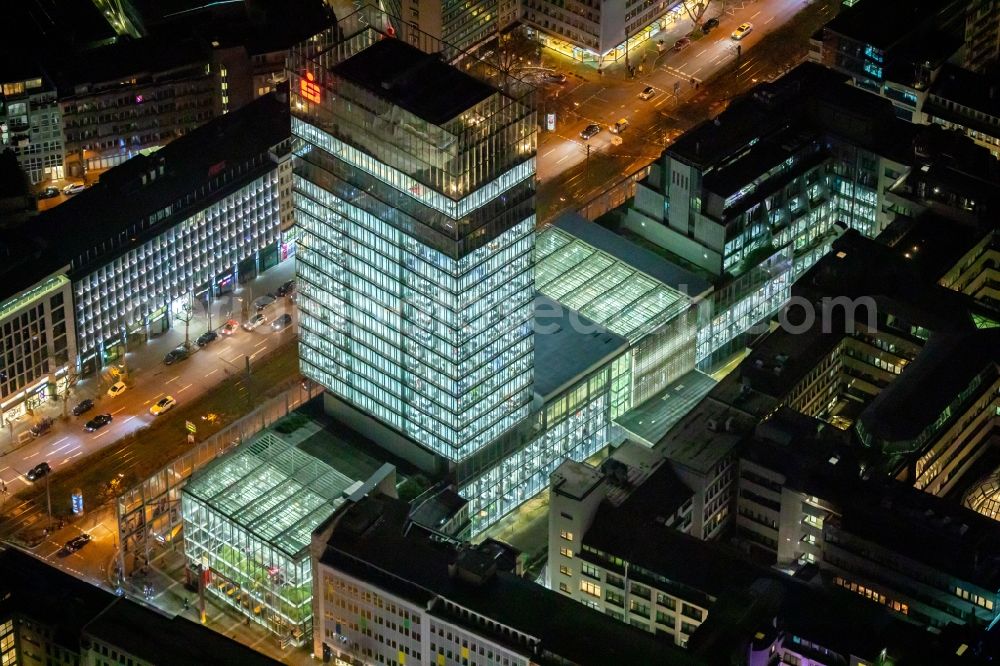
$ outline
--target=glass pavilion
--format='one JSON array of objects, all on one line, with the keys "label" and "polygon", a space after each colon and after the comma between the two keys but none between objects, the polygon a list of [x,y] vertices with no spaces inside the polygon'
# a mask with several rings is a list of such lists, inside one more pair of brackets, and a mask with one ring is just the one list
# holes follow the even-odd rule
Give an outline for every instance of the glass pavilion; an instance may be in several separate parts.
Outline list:
[{"label": "glass pavilion", "polygon": [[181,493],[187,567],[196,575],[209,569],[207,591],[276,634],[297,644],[311,637],[312,570],[309,549],[312,531],[332,514],[357,482],[295,444],[267,430],[226,457],[222,457],[194,476]]}]

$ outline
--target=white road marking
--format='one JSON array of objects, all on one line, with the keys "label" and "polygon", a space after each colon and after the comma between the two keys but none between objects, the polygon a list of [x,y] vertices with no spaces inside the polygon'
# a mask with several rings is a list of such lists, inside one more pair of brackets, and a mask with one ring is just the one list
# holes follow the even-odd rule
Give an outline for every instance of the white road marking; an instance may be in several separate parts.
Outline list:
[{"label": "white road marking", "polygon": [[136,417],[134,414],[123,421],[123,423],[127,423]]},{"label": "white road marking", "polygon": [[761,12],[761,10],[759,10],[750,17],[752,19],[757,17]]},{"label": "white road marking", "polygon": [[559,164],[568,159],[572,156],[572,154],[568,154],[556,161],[556,164]]},{"label": "white road marking", "polygon": [[[53,445],[57,445],[64,441],[65,441],[70,438],[67,436],[66,436],[62,438],[53,443]],[[0,471],[4,471],[2,470],[0,470]]]},{"label": "white road marking", "polygon": [[64,445],[63,446],[53,450],[52,453],[57,453],[65,449],[70,448],[77,445],[76,443],[72,442],[69,443]]},{"label": "white road marking", "polygon": [[767,19],[764,23],[764,25],[766,25],[772,21],[776,16],[776,15]]},{"label": "white road marking", "polygon": [[168,384],[179,379],[179,376],[176,376],[171,379],[164,382]]},{"label": "white road marking", "polygon": [[189,384],[185,386],[177,391],[178,394],[191,387],[194,384]]},{"label": "white road marking", "polygon": [[111,413],[112,416],[121,412],[126,408],[123,406],[117,410],[112,412]]},{"label": "white road marking", "polygon": [[106,435],[110,432],[110,429],[105,429],[103,432],[93,437],[92,436],[92,440],[95,440]]},{"label": "white road marking", "polygon": [[540,157],[545,157],[556,149],[555,146],[539,156]]},{"label": "white road marking", "polygon": [[262,345],[266,345],[268,342],[269,341],[265,339],[255,345],[255,348],[259,347]]},{"label": "white road marking", "polygon": [[236,360],[244,356],[242,353],[230,359],[225,359],[230,363],[235,363]]},{"label": "white road marking", "polygon": [[24,460],[27,460],[36,456],[40,453],[40,451],[36,451],[36,452],[30,455],[24,457]]},{"label": "white road marking", "polygon": [[206,378],[217,372],[218,372],[218,368],[215,369],[205,375]]}]

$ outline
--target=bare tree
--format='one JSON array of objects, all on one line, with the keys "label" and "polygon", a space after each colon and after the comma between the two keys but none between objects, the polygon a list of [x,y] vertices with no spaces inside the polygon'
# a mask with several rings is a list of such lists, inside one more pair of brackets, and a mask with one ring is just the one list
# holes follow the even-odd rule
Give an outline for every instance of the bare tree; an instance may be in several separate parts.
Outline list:
[{"label": "bare tree", "polygon": [[682,0],[681,6],[695,25],[696,26],[700,25],[703,17],[709,6],[710,0],[705,0],[695,3],[693,9],[690,0]]},{"label": "bare tree", "polygon": [[190,301],[189,301],[175,311],[174,316],[185,324],[185,341],[184,346],[186,347],[190,346],[189,332],[190,328],[190,324],[195,315],[195,310]]}]

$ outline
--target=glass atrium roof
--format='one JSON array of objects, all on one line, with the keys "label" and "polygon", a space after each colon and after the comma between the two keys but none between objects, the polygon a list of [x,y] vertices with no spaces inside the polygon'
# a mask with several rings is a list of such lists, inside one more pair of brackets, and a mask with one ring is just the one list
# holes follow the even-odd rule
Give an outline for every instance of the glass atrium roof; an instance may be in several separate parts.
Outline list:
[{"label": "glass atrium roof", "polygon": [[964,503],[967,507],[995,520],[1000,520],[1000,469],[971,488],[967,494]]},{"label": "glass atrium roof", "polygon": [[658,326],[683,312],[689,305],[689,298],[679,291],[667,286],[625,263],[556,227],[550,227],[539,234],[536,244],[536,288],[545,295],[571,308],[634,343]]},{"label": "glass atrium roof", "polygon": [[226,517],[257,538],[271,544],[293,558],[309,547],[312,531],[342,503],[345,491],[356,482],[326,463],[266,430],[257,439],[238,448],[231,454],[221,458],[193,477],[184,488],[185,492]]}]

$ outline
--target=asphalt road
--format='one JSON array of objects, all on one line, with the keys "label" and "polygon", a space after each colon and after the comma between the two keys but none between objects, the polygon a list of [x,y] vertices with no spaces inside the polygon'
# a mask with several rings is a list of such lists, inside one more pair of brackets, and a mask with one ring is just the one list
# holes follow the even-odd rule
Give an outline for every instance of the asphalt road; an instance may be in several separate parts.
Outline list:
[{"label": "asphalt road", "polygon": [[[726,90],[705,87],[708,80],[722,72],[735,72],[736,79],[749,85],[776,76],[787,63],[775,62],[776,54],[754,48],[767,36],[783,26],[800,11],[814,3],[803,0],[749,0],[743,3],[729,2],[717,28],[675,53],[671,48],[675,41],[691,32],[693,25],[688,18],[677,22],[630,54],[631,64],[643,69],[634,79],[628,78],[622,64],[606,68],[603,75],[562,55],[543,48],[542,64],[545,69],[569,74],[566,84],[543,83],[539,98],[539,116],[543,123],[547,113],[556,113],[556,130],[540,132],[538,149],[539,219],[546,222],[560,209],[578,207],[617,182],[658,158],[665,147],[695,122],[685,111],[695,98],[711,97],[724,102]],[[745,20],[753,23],[753,30],[739,42],[730,37],[733,30]],[[630,125],[618,138],[607,129],[620,119],[626,119]],[[588,141],[579,134],[589,124],[600,124],[602,131]],[[647,86],[654,88],[655,95],[646,101],[638,96]],[[715,2],[704,16],[719,15]],[[663,39],[665,50],[658,52],[657,41]],[[824,7],[834,0],[823,0]]]}]

